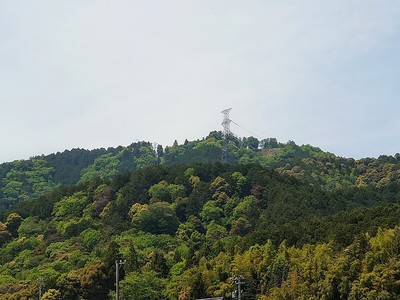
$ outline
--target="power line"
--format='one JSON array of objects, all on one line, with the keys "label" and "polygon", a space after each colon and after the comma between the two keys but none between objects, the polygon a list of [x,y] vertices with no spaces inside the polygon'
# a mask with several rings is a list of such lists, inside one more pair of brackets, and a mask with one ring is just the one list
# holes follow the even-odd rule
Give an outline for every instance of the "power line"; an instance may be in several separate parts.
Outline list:
[{"label": "power line", "polygon": [[[223,145],[222,149],[221,162],[223,163],[227,163],[228,161],[228,147],[230,142],[230,138],[233,136],[237,137],[241,142],[243,140],[241,139],[232,132],[230,128],[230,123],[232,123],[236,125],[244,130],[248,132],[253,136],[256,137],[261,140],[263,139],[261,136],[247,129],[231,119],[230,120],[229,114],[232,108],[229,108],[222,111],[221,112],[224,116],[223,120],[221,124],[223,127]],[[262,143],[263,142],[259,143],[258,147],[262,147]]]},{"label": "power line", "polygon": [[263,138],[259,135],[247,129],[239,124],[232,120],[230,120],[230,121],[239,127],[248,132],[254,136],[260,139],[261,139]]}]

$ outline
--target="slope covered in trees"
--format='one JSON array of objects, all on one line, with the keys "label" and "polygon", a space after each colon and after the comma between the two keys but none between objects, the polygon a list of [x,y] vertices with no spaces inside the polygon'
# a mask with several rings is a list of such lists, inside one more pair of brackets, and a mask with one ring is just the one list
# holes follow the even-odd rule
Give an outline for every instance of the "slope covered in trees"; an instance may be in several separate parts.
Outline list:
[{"label": "slope covered in trees", "polygon": [[37,198],[58,186],[75,184],[82,181],[86,181],[96,178],[110,178],[121,172],[128,172],[145,166],[157,164],[157,158],[153,152],[151,144],[147,142],[138,142],[126,147],[121,147],[104,149],[88,150],[78,149],[68,150],[45,156],[34,157],[28,160],[19,160],[9,163],[4,163],[0,165],[0,208],[6,208],[26,199]]},{"label": "slope covered in trees", "polygon": [[[309,169],[303,168],[304,176],[295,176],[283,165],[282,155],[292,149],[304,154],[295,153],[289,163],[300,167],[303,160],[323,161],[318,156],[329,156],[316,148],[287,144],[274,148],[273,155],[243,147],[236,150],[254,155],[248,158],[261,160],[256,164],[186,164],[191,157],[181,150],[212,154],[214,148],[220,146],[214,136],[201,141],[175,145],[163,151],[163,156],[155,156],[163,165],[149,160],[150,167],[142,167],[132,172],[112,176],[89,176],[77,185],[57,188],[35,199],[26,199],[5,212],[0,227],[0,293],[3,299],[28,299],[37,296],[39,279],[43,278],[44,299],[108,299],[113,297],[116,259],[127,259],[121,271],[121,293],[125,299],[192,299],[215,296],[230,298],[235,286],[232,282],[233,275],[242,275],[245,282],[242,299],[395,299],[400,292],[400,231],[399,227],[400,207],[400,186],[394,178],[382,185],[376,181],[357,184],[356,179],[338,188],[314,180],[307,173]],[[333,162],[344,160],[331,155]],[[381,157],[382,164],[397,163],[384,161]],[[260,166],[269,163],[270,169]],[[89,172],[101,170],[86,168]],[[360,163],[354,161],[354,169]]]},{"label": "slope covered in trees", "polygon": [[[128,172],[149,166],[158,165],[170,166],[175,165],[185,165],[195,163],[210,163],[220,161],[224,140],[221,132],[211,132],[205,139],[194,141],[186,141],[180,145],[176,142],[172,145],[164,148],[160,145],[154,148],[150,142],[138,142],[125,147],[92,150],[74,149],[70,151],[6,163],[0,164],[0,208],[6,208],[26,199],[37,198],[58,186],[75,184],[81,182],[89,181],[95,178],[108,179],[122,172]],[[309,184],[321,186],[328,191],[356,186],[386,186],[392,183],[400,183],[400,154],[358,160],[338,157],[333,154],[324,152],[318,148],[307,145],[300,146],[291,141],[284,143],[280,143],[274,138],[259,140],[253,137],[239,139],[231,135],[228,145],[228,162],[232,164],[256,164],[294,177]]]}]

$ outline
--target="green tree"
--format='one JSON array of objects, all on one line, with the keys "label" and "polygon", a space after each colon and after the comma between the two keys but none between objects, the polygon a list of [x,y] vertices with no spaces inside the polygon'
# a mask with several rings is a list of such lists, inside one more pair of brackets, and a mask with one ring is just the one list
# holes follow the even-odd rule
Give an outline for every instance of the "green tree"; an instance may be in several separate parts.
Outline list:
[{"label": "green tree", "polygon": [[170,206],[169,203],[163,202],[155,202],[157,203],[150,204],[147,209],[140,210],[137,214],[135,214],[132,220],[135,226],[139,229],[148,232],[157,234],[164,233],[174,234],[177,229],[179,225],[179,222],[175,212]]},{"label": "green tree", "polygon": [[151,270],[140,273],[136,272],[132,272],[127,275],[120,283],[120,287],[122,296],[127,299],[144,300],[159,300],[164,299],[162,292],[164,289],[164,281],[159,278],[158,274],[154,271]]},{"label": "green tree", "polygon": [[78,270],[80,279],[80,293],[84,299],[104,299],[108,292],[106,283],[107,281],[107,271],[103,262],[99,261],[94,261],[89,263],[82,269]]},{"label": "green tree", "polygon": [[33,216],[30,216],[24,219],[23,219],[19,227],[18,228],[18,233],[19,237],[27,237],[36,236],[40,234],[43,234],[47,225],[45,221],[41,220],[37,217]]},{"label": "green tree", "polygon": [[212,243],[218,241],[227,236],[227,232],[226,228],[222,226],[217,224],[215,221],[211,221],[208,226],[207,228],[206,235],[205,234],[207,241],[208,241]]},{"label": "green tree", "polygon": [[1,246],[6,242],[11,239],[11,234],[8,230],[6,225],[4,223],[0,222],[0,246]]},{"label": "green tree", "polygon": [[164,180],[150,187],[149,192],[150,197],[151,195],[151,200],[154,202],[158,201],[165,202],[171,202],[175,200],[179,197],[185,197],[185,188],[183,185],[171,184],[170,184],[166,181]]},{"label": "green tree", "polygon": [[106,286],[108,289],[112,289],[115,279],[116,268],[115,261],[118,260],[122,259],[122,255],[120,251],[120,245],[115,241],[113,240],[107,244],[102,261],[104,265],[106,272],[107,281],[106,282]]},{"label": "green tree", "polygon": [[134,244],[133,241],[129,241],[128,248],[128,253],[126,257],[126,262],[125,267],[126,273],[134,272],[139,270],[139,258],[138,253]]},{"label": "green tree", "polygon": [[88,251],[92,251],[95,246],[100,242],[102,235],[100,231],[90,228],[88,228],[80,233],[80,238],[81,238],[83,243]]},{"label": "green tree", "polygon": [[200,215],[203,221],[205,222],[209,222],[214,221],[219,222],[223,214],[223,210],[217,206],[215,201],[213,200],[211,200],[206,203],[205,203],[201,212],[200,211]]},{"label": "green tree", "polygon": [[84,192],[78,192],[73,195],[62,199],[55,204],[53,212],[54,216],[59,219],[66,218],[77,217],[81,217],[84,209],[88,203],[88,198]]},{"label": "green tree", "polygon": [[145,270],[152,271],[150,270],[157,272],[160,276],[164,278],[168,275],[169,271],[168,265],[166,260],[162,252],[156,249],[156,250],[149,254],[148,261],[148,262],[144,268]]},{"label": "green tree", "polygon": [[22,217],[19,214],[15,213],[11,213],[7,218],[6,223],[7,229],[10,233],[11,235],[15,237],[18,236],[18,229],[22,221]]},{"label": "green tree", "polygon": [[95,159],[92,165],[89,166],[83,170],[80,181],[85,182],[95,179],[95,178],[108,179],[118,174],[118,172],[121,167],[121,162],[118,156],[111,153],[107,153]]},{"label": "green tree", "polygon": [[55,289],[48,289],[43,295],[41,299],[44,300],[59,300],[61,297],[61,292],[59,290]]}]

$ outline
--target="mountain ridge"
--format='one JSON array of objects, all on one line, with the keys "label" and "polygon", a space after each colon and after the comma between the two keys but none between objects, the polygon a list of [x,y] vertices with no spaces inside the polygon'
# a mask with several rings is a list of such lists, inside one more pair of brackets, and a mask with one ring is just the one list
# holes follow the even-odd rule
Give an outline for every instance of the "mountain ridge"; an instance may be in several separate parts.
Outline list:
[{"label": "mountain ridge", "polygon": [[[222,152],[225,142],[222,132],[214,131],[201,140],[190,141],[186,140],[183,144],[178,144],[176,140],[172,146],[155,146],[149,142],[135,142],[130,145],[89,150],[77,148],[47,155],[36,156],[29,159],[0,164],[0,207],[9,207],[24,199],[38,197],[58,186],[72,184],[93,179],[97,177],[101,179],[109,179],[118,174],[154,165],[166,165],[217,162],[221,160]],[[309,145],[298,146],[292,140],[282,144],[274,138],[268,138],[261,141],[253,137],[238,138],[232,135],[228,139],[227,155],[229,163],[256,164],[276,170],[280,173],[290,175],[314,185],[320,185],[330,189],[340,188],[344,186],[383,185],[400,181],[400,154],[389,156],[383,155],[378,158],[365,158],[358,160],[350,158],[343,158]]]}]

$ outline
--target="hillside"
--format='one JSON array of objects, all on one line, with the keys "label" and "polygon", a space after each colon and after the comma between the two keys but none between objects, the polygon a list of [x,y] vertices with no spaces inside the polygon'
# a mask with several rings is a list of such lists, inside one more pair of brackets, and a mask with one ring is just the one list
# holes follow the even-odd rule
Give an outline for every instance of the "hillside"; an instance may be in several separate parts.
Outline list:
[{"label": "hillside", "polygon": [[37,297],[39,285],[43,285],[43,299],[114,299],[115,261],[123,258],[127,263],[121,267],[121,293],[125,299],[191,299],[220,296],[230,299],[235,288],[232,277],[240,274],[244,281],[243,299],[395,299],[400,293],[400,223],[399,155],[358,160],[341,158],[308,145],[299,146],[292,142],[282,144],[273,139],[259,141],[255,138],[237,139],[233,137],[229,146],[229,164],[221,164],[222,136],[215,131],[205,139],[153,149],[151,143],[139,142],[129,146],[91,151],[78,149],[1,165],[3,202],[0,224],[0,299],[29,299]]},{"label": "hillside", "polygon": [[[230,277],[241,274],[246,282],[243,299],[279,299],[285,294],[290,300],[300,296],[324,295],[329,299],[379,293],[395,295],[399,288],[395,266],[399,261],[398,221],[400,216],[400,186],[396,184],[386,187],[364,187],[330,191],[301,182],[292,177],[254,165],[223,165],[215,164],[164,167],[158,166],[143,169],[109,180],[97,180],[66,188],[60,188],[40,199],[20,202],[1,224],[0,277],[0,290],[3,299],[27,299],[37,293],[37,279],[46,278],[44,287],[49,298],[51,293],[63,295],[66,299],[106,299],[113,287],[116,259],[123,258],[127,260],[122,272],[121,291],[128,299],[194,299],[198,297],[222,295],[228,297],[233,288]],[[374,280],[386,275],[386,283],[382,285]]]},{"label": "hillside", "polygon": [[[203,140],[187,141],[180,145],[176,141],[171,147],[158,145],[155,150],[150,142],[137,142],[125,147],[89,150],[77,149],[68,150],[54,154],[35,157],[28,160],[21,160],[0,164],[0,208],[6,209],[23,200],[37,198],[50,191],[56,187],[84,182],[95,178],[104,179],[109,179],[120,173],[133,171],[142,168],[155,165],[185,165],[193,163],[210,163],[220,161],[224,140],[221,132],[213,132]],[[325,152],[318,148],[307,145],[298,146],[294,142],[280,143],[275,138],[269,138],[261,141],[253,137],[239,139],[231,135],[228,150],[228,162],[232,164],[256,164],[294,177],[308,183],[321,186],[328,190],[357,186],[385,186],[395,182],[400,183],[400,153],[393,156],[382,156],[377,159],[373,158],[367,158],[359,160],[338,157],[333,154]]]}]

